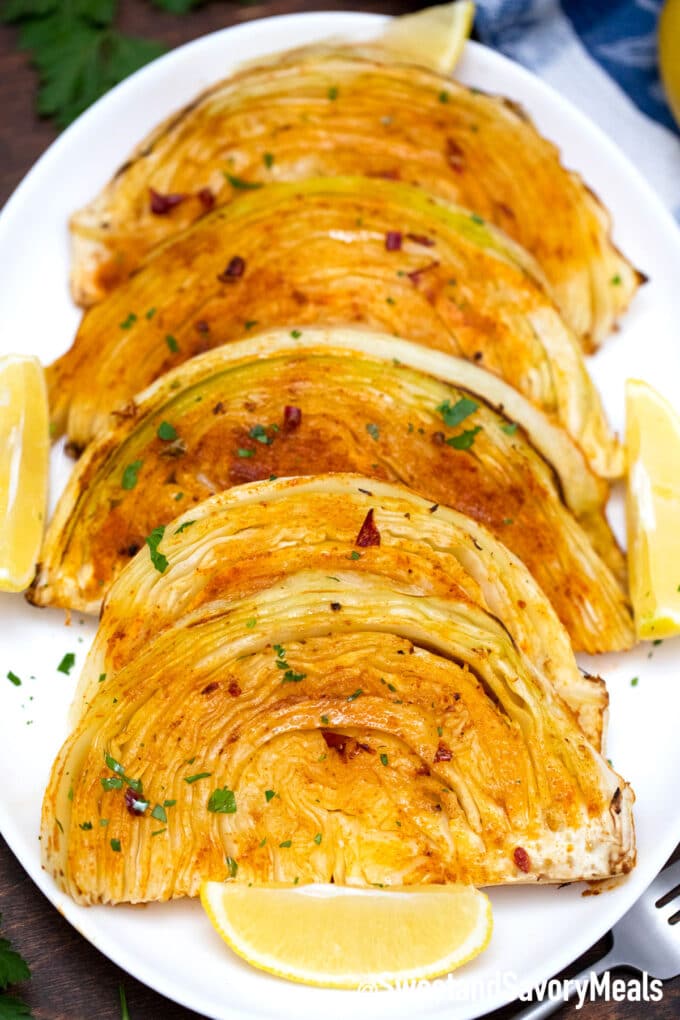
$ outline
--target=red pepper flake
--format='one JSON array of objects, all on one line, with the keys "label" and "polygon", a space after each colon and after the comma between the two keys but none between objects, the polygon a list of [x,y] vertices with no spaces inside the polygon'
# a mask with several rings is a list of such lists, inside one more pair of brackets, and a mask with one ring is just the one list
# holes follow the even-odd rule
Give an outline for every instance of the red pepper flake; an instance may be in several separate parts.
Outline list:
[{"label": "red pepper flake", "polygon": [[463,151],[456,141],[449,137],[447,141],[446,156],[449,167],[459,174],[464,170],[464,155]]},{"label": "red pepper flake", "polygon": [[427,236],[413,233],[408,233],[407,238],[417,244],[427,247],[432,247],[436,244],[435,240]]},{"label": "red pepper flake", "polygon": [[242,693],[240,686],[237,681],[232,681],[229,686],[228,691],[231,696],[236,697],[240,696]]},{"label": "red pepper flake", "polygon": [[336,750],[344,762],[353,759],[362,751],[371,754],[375,753],[374,749],[367,744],[361,742],[350,736],[332,731],[322,729],[321,734],[327,746],[331,749]]},{"label": "red pepper flake", "polygon": [[210,327],[207,321],[203,320],[200,320],[195,323],[195,327],[196,331],[202,334],[210,333]]},{"label": "red pepper flake", "polygon": [[527,873],[531,870],[531,862],[527,851],[521,847],[516,847],[513,853],[513,859],[515,864],[522,872]]},{"label": "red pepper flake", "polygon": [[124,797],[126,807],[129,813],[136,816],[140,816],[144,814],[146,809],[145,805],[146,803],[129,785],[126,789]]},{"label": "red pepper flake", "polygon": [[289,405],[285,405],[283,415],[284,428],[288,431],[292,431],[296,429],[300,426],[302,417],[301,409],[295,406]]},{"label": "red pepper flake", "polygon": [[432,261],[425,266],[407,273],[406,275],[414,285],[417,285],[420,281],[421,276],[427,272],[440,266],[438,261]]},{"label": "red pepper flake", "polygon": [[380,532],[374,522],[374,511],[372,507],[368,512],[365,518],[355,541],[355,545],[359,547],[380,546],[381,540]]},{"label": "red pepper flake", "polygon": [[219,686],[219,682],[212,682],[205,687],[201,692],[203,695],[207,695],[217,690]]},{"label": "red pepper flake", "polygon": [[175,207],[183,202],[187,196],[181,193],[163,194],[156,191],[152,188],[149,188],[150,200],[150,209],[153,214],[158,215],[166,215]]},{"label": "red pepper flake", "polygon": [[451,761],[453,757],[453,754],[451,750],[446,744],[439,740],[438,746],[433,759],[434,763],[445,761]]},{"label": "red pepper flake", "polygon": [[385,236],[385,249],[388,251],[397,251],[401,249],[402,245],[402,234],[398,231],[388,231]]},{"label": "red pepper flake", "polygon": [[445,443],[446,439],[445,433],[441,431],[436,431],[431,435],[432,441],[435,445],[442,445]]},{"label": "red pepper flake", "polygon": [[225,269],[222,273],[218,274],[217,278],[221,282],[230,282],[243,276],[246,266],[245,260],[241,257],[237,255],[232,257]]},{"label": "red pepper flake", "polygon": [[201,203],[207,211],[211,210],[215,204],[215,196],[209,187],[203,187],[198,191],[197,196]]}]

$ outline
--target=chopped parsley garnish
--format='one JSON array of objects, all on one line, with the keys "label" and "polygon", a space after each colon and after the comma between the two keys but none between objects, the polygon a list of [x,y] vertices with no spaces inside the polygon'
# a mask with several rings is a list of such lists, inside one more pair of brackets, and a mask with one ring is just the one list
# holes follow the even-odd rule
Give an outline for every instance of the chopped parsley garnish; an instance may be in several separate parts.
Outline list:
[{"label": "chopped parsley garnish", "polygon": [[485,221],[482,217],[475,213],[470,214],[470,219],[475,223],[480,225],[484,225]]},{"label": "chopped parsley garnish", "polygon": [[257,623],[257,619],[256,617],[252,617],[247,620],[245,625],[247,629],[251,629],[255,627]]},{"label": "chopped parsley garnish", "polygon": [[17,686],[21,686],[22,681],[14,672],[10,670],[7,674],[7,678],[13,685]]},{"label": "chopped parsley garnish", "polygon": [[243,458],[250,458],[255,456],[255,450],[248,449],[244,448],[238,448],[237,453],[238,457]]},{"label": "chopped parsley garnish", "polygon": [[263,838],[258,845],[261,848],[265,846],[267,841],[266,837],[263,837]]},{"label": "chopped parsley garnish", "polygon": [[174,500],[177,501],[181,500],[184,496],[184,492],[177,492],[173,497]]},{"label": "chopped parsley garnish", "polygon": [[171,807],[176,805],[176,800],[174,799],[170,799],[172,800],[164,800],[163,805],[163,807]]},{"label": "chopped parsley garnish", "polygon": [[306,678],[306,673],[296,673],[291,669],[287,669],[282,679],[282,683],[287,683],[291,682],[295,683],[300,682]]},{"label": "chopped parsley garnish", "polygon": [[134,324],[137,320],[137,315],[131,311],[126,318],[119,325],[121,329],[126,330],[130,329]]},{"label": "chopped parsley garnish", "polygon": [[397,690],[396,686],[390,682],[387,683],[388,689],[392,692],[396,692]]},{"label": "chopped parsley garnish", "polygon": [[438,96],[439,103],[448,103],[449,99],[449,93],[446,91],[441,91]]},{"label": "chopped parsley garnish", "polygon": [[513,436],[517,430],[518,425],[515,421],[511,423],[506,423],[501,426],[501,430],[508,435]]},{"label": "chopped parsley garnish", "polygon": [[211,795],[208,802],[208,811],[215,813],[233,814],[237,811],[235,792],[225,787],[216,789]]},{"label": "chopped parsley garnish", "polygon": [[366,426],[366,430],[371,437],[376,441],[380,440],[379,439],[380,433],[379,427],[375,424],[369,422]]},{"label": "chopped parsley garnish", "polygon": [[191,526],[196,523],[196,520],[190,520],[182,523],[174,532],[175,535],[180,534],[184,531]]},{"label": "chopped parsley garnish", "polygon": [[157,434],[160,439],[164,441],[172,441],[176,439],[178,435],[174,426],[170,423],[166,421],[162,421],[158,427]]},{"label": "chopped parsley garnish", "polygon": [[164,827],[164,828],[152,831],[150,836],[154,837],[164,833],[167,831],[167,827]]},{"label": "chopped parsley garnish", "polygon": [[249,431],[249,437],[259,442],[264,445],[270,445],[273,441],[272,437],[269,436],[264,425],[260,424],[255,424]]},{"label": "chopped parsley garnish", "polygon": [[355,700],[363,694],[363,690],[361,689],[357,689],[354,693],[347,697],[347,701],[351,702]]},{"label": "chopped parsley garnish", "polygon": [[123,766],[112,757],[112,756],[105,752],[104,757],[105,762],[108,768],[119,775],[124,776],[124,770]]},{"label": "chopped parsley garnish", "polygon": [[380,756],[380,760],[383,766],[387,766],[388,764],[388,755],[385,753],[381,753]]},{"label": "chopped parsley garnish", "polygon": [[82,823],[80,823],[79,828],[84,831],[88,831],[92,830],[93,826],[92,827],[92,822],[88,821]]},{"label": "chopped parsley garnish", "polygon": [[167,814],[163,806],[157,803],[151,811],[151,816],[158,821],[163,823],[167,823]]},{"label": "chopped parsley garnish", "polygon": [[213,774],[210,772],[201,772],[184,778],[185,782],[190,785],[202,779],[210,777]]},{"label": "chopped parsley garnish", "polygon": [[144,463],[141,459],[133,462],[126,466],[123,472],[121,482],[121,487],[125,490],[131,490],[135,488],[138,480],[138,473]]},{"label": "chopped parsley garnish", "polygon": [[352,560],[356,560],[360,559],[361,554],[355,550],[354,550],[349,554],[348,558]]},{"label": "chopped parsley garnish", "polygon": [[148,320],[152,319],[156,312],[156,308],[154,307],[150,307],[145,314],[145,318]]},{"label": "chopped parsley garnish", "polygon": [[467,397],[461,397],[453,406],[448,399],[441,404],[436,409],[440,414],[446,426],[452,428],[457,426],[478,409],[479,404]]},{"label": "chopped parsley garnish", "polygon": [[236,860],[227,855],[226,860],[229,876],[235,878],[238,870],[238,864]]},{"label": "chopped parsley garnish", "polygon": [[502,523],[505,525],[511,525],[515,522],[513,518],[504,518]]},{"label": "chopped parsley garnish", "polygon": [[338,96],[338,88],[335,86],[330,86],[327,92],[328,99],[332,101],[336,100]]},{"label": "chopped parsley garnish", "polygon": [[107,673],[101,673],[98,679],[98,683],[101,683],[105,681],[107,677]]},{"label": "chopped parsley garnish", "polygon": [[638,685],[639,681],[639,677],[636,676],[631,679],[631,686],[634,687]]},{"label": "chopped parsley garnish", "polygon": [[169,349],[173,353],[177,353],[179,350],[179,345],[177,339],[172,335],[168,334],[165,338],[165,341]]},{"label": "chopped parsley garnish", "polygon": [[297,673],[291,668],[286,660],[286,650],[280,645],[273,645],[273,649],[276,651],[277,655],[276,665],[278,669],[285,671],[281,683],[300,682],[306,678],[306,673]]},{"label": "chopped parsley garnish", "polygon": [[471,448],[474,442],[475,437],[481,430],[481,426],[477,426],[472,429],[464,431],[460,434],[446,440],[446,443],[456,449],[461,450],[467,450]]},{"label": "chopped parsley garnish", "polygon": [[100,818],[99,821],[100,826],[104,827],[108,826],[109,822],[109,818]]},{"label": "chopped parsley garnish", "polygon": [[323,715],[320,717],[322,724],[327,725],[329,724],[329,717],[325,715]]},{"label": "chopped parsley garnish", "polygon": [[320,845],[322,841],[322,833],[318,833],[314,836],[314,840],[315,844]]},{"label": "chopped parsley garnish", "polygon": [[68,676],[75,664],[76,658],[75,653],[69,652],[64,655],[57,668],[58,671]]},{"label": "chopped parsley garnish", "polygon": [[612,285],[617,286],[621,284],[622,283],[622,279],[620,275],[619,274],[615,274],[611,279],[611,281],[610,281]]},{"label": "chopped parsley garnish", "polygon": [[158,547],[163,538],[165,531],[165,526],[161,525],[154,528],[150,535],[146,537],[145,542],[149,548],[151,561],[156,570],[162,573],[167,569],[168,561],[164,554],[158,552]]},{"label": "chopped parsley garnish", "polygon": [[118,776],[114,776],[112,777],[102,778],[101,783],[102,787],[106,790],[121,789],[123,785],[123,780]]},{"label": "chopped parsley garnish", "polygon": [[295,339],[299,339],[302,335],[301,331],[297,329],[293,329],[290,333],[291,337]]},{"label": "chopped parsley garnish", "polygon": [[285,841],[284,841],[279,844],[279,848],[290,848],[292,845],[292,841],[293,840],[289,839]]},{"label": "chopped parsley garnish", "polygon": [[265,796],[267,804],[268,803],[276,796],[276,792],[272,790],[269,789],[265,791]]},{"label": "chopped parsley garnish", "polygon": [[263,154],[263,162],[266,168],[270,169],[273,165],[275,161],[275,157],[271,152],[267,152]]},{"label": "chopped parsley garnish", "polygon": [[232,175],[225,170],[224,175],[231,187],[237,190],[253,190],[261,188],[263,186],[261,183],[248,181],[233,175]]},{"label": "chopped parsley garnish", "polygon": [[111,849],[115,852],[121,852],[121,844],[119,839],[113,838],[110,841]]},{"label": "chopped parsley garnish", "polygon": [[247,331],[258,325],[258,320],[249,320],[244,323],[244,327]]}]

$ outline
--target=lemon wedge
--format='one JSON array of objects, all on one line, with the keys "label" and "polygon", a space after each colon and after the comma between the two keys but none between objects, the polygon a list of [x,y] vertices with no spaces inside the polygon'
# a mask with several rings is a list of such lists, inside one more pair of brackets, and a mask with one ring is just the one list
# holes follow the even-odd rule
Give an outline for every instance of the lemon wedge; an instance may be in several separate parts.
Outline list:
[{"label": "lemon wedge", "polygon": [[450,74],[458,62],[471,31],[476,7],[471,0],[456,0],[456,2],[430,7],[418,12],[398,17],[389,22],[380,43],[399,59],[422,65],[444,74]]},{"label": "lemon wedge", "polygon": [[310,985],[340,988],[386,988],[399,981],[432,978],[451,971],[479,954],[489,944],[492,928],[491,904],[486,896],[474,887],[460,884],[405,887],[386,889],[360,889],[318,884],[295,886],[274,883],[250,887],[240,883],[205,882],[201,888],[201,901],[216,931],[238,955],[255,967],[283,978]]},{"label": "lemon wedge", "polygon": [[47,394],[43,369],[36,358],[10,354],[0,359],[0,591],[20,591],[27,587],[33,577],[42,539],[46,508],[49,456],[49,436]]},{"label": "lemon wedge", "polygon": [[669,103],[676,119],[680,125],[680,0],[666,0],[659,19],[659,61],[662,80]]},{"label": "lemon wedge", "polygon": [[680,521],[680,416],[666,400],[647,383],[629,379],[626,385],[626,442],[628,466],[627,517],[630,587],[638,639],[659,639],[680,633],[680,545],[677,538]]}]

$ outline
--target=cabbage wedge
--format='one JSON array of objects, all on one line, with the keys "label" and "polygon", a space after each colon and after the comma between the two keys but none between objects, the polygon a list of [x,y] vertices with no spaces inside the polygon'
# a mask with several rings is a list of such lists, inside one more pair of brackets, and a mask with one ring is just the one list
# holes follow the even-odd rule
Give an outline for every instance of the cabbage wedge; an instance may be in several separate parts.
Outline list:
[{"label": "cabbage wedge", "polygon": [[[202,880],[331,882],[355,885],[466,881],[477,885],[598,879],[626,873],[635,862],[631,790],[588,741],[540,663],[548,646],[574,675],[565,637],[548,605],[518,562],[506,552],[487,578],[484,561],[501,547],[459,515],[429,506],[408,492],[352,476],[264,483],[218,496],[197,508],[195,524],[177,521],[156,547],[169,566],[156,577],[142,553],[117,583],[139,593],[137,619],[146,633],[121,667],[102,679],[55,763],[43,803],[42,861],[62,889],[82,904],[152,901],[196,895]],[[523,586],[548,645],[531,638],[525,650],[512,635],[531,629],[506,599],[515,584]],[[127,602],[117,599],[105,608],[101,627],[109,636],[129,623]],[[305,553],[309,542],[324,546],[321,561],[313,568]],[[482,590],[508,611],[507,627],[488,604]],[[443,577],[433,585],[433,563],[441,552]],[[155,638],[157,612],[169,614]],[[149,601],[137,585],[149,583]],[[498,579],[509,562],[511,578]]]},{"label": "cabbage wedge", "polygon": [[541,275],[533,260],[505,235],[465,210],[436,201],[419,189],[390,181],[336,178],[277,185],[244,196],[207,217],[146,259],[137,273],[85,317],[72,348],[48,371],[53,420],[76,445],[83,445],[98,428],[106,411],[132,397],[161,373],[200,352],[243,336],[244,331],[294,323],[310,325],[362,323],[477,362],[506,380],[567,429],[601,475],[611,477],[621,473],[621,455],[573,334],[564,324],[540,281]]},{"label": "cabbage wedge", "polygon": [[443,198],[469,208],[507,232],[536,258],[549,280],[564,318],[588,348],[599,345],[627,306],[641,278],[610,240],[608,214],[580,178],[562,167],[557,149],[540,135],[523,110],[511,101],[470,89],[432,71],[391,61],[385,53],[378,59],[316,47],[281,55],[213,86],[154,130],[125,162],[108,186],[72,219],[73,253],[72,289],[77,302],[90,305],[127,276],[150,249],[202,215],[214,203],[227,203],[246,189],[276,181],[348,174],[393,178],[418,185]]},{"label": "cabbage wedge", "polygon": [[112,419],[112,424],[89,446],[72,475],[48,530],[39,571],[29,595],[31,602],[97,612],[107,587],[156,527],[171,521],[178,511],[232,485],[275,476],[352,470],[408,485],[431,500],[458,509],[482,523],[525,562],[553,604],[578,649],[594,652],[630,647],[634,639],[624,580],[624,564],[603,512],[608,486],[589,471],[580,449],[530,403],[495,376],[469,362],[384,335],[355,330],[301,329],[271,331],[203,354],[167,374]]},{"label": "cabbage wedge", "polygon": [[[516,645],[550,681],[574,714],[588,739],[599,748],[603,741],[607,696],[604,682],[577,669],[569,640],[545,596],[522,563],[471,518],[426,500],[405,489],[360,476],[338,474],[238,486],[201,503],[162,534],[162,565],[145,550],[134,558],[113,585],[105,601],[100,626],[79,682],[71,717],[76,721],[96,695],[102,677],[112,676],[130,661],[157,633],[194,614],[255,593],[302,569],[328,569],[337,584],[349,580],[361,584],[365,565],[353,543],[371,507],[379,518],[380,550],[371,552],[371,571],[385,573],[408,590],[448,598],[452,592],[483,606],[503,623]],[[291,548],[302,534],[305,543],[291,557]],[[348,520],[338,516],[339,503],[347,509]]]}]

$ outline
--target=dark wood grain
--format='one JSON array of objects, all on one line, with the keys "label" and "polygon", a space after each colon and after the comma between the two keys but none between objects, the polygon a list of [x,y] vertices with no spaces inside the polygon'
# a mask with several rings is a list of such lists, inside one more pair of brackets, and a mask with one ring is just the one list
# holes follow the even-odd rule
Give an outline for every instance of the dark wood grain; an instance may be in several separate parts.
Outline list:
[{"label": "dark wood grain", "polygon": [[[0,837],[0,909],[3,935],[9,936],[31,965],[34,978],[20,990],[39,1020],[120,1020],[119,985],[124,986],[132,1020],[190,1020],[199,1016],[163,998],[121,971],[84,940],[42,896]],[[24,55],[15,50],[16,31],[0,25],[0,203],[4,202],[35,160],[57,136],[53,125],[34,116],[34,100],[37,80]],[[166,41],[172,47],[210,31],[254,17],[316,8],[333,9],[353,8],[376,12],[399,13],[419,7],[419,3],[388,2],[358,3],[328,0],[312,5],[286,0],[257,4],[211,3],[183,18],[155,10],[147,0],[125,0],[121,5],[121,25],[129,32]],[[613,1003],[587,1003],[578,1015],[583,1020],[639,1020],[641,1015],[650,1020],[676,1020],[680,1015],[680,980],[666,983],[664,999],[660,1004]],[[571,967],[569,974],[598,959],[608,948],[605,939]],[[496,1020],[510,1020],[517,1007],[508,1007],[490,1015]],[[527,958],[540,952],[540,946],[527,946]],[[576,1015],[573,1005],[555,1015]],[[272,1018],[277,1015],[276,1004],[272,1002]]]}]

